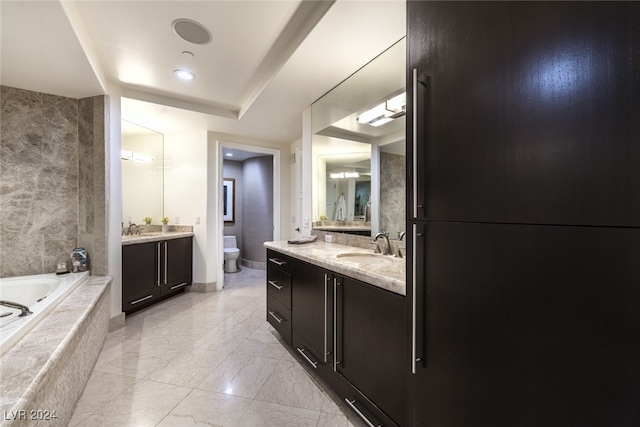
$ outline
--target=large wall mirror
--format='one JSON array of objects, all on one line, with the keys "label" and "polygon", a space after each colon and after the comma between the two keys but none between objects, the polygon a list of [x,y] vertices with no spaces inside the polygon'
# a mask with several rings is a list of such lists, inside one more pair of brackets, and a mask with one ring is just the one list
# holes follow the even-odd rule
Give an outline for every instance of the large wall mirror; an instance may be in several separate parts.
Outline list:
[{"label": "large wall mirror", "polygon": [[130,222],[140,225],[145,217],[151,217],[154,224],[160,224],[163,217],[163,171],[164,137],[161,133],[123,119],[121,125],[121,154],[122,184],[122,220],[125,226]]},{"label": "large wall mirror", "polygon": [[404,37],[313,104],[311,111],[312,118],[313,196],[313,229],[367,235],[372,235],[381,231],[388,232],[390,238],[397,238],[405,229],[406,168],[405,163],[405,114],[406,110],[405,81],[406,50]]}]

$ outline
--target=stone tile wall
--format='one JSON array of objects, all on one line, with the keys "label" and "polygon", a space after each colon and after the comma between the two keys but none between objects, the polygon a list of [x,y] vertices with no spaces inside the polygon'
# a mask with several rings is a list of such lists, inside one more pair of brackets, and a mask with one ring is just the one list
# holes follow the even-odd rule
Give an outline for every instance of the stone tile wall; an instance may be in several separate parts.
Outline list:
[{"label": "stone tile wall", "polygon": [[399,155],[387,153],[380,153],[380,172],[381,176],[380,181],[385,184],[380,187],[380,230],[384,230],[389,232],[392,239],[397,239],[399,232],[406,231],[406,157]]},{"label": "stone tile wall", "polygon": [[1,123],[0,128],[0,277],[18,276],[54,272],[57,261],[67,259],[72,249],[80,244],[85,244],[90,254],[93,272],[100,274],[106,274],[106,228],[104,138],[106,97],[102,96],[80,100],[2,86],[0,90]]}]

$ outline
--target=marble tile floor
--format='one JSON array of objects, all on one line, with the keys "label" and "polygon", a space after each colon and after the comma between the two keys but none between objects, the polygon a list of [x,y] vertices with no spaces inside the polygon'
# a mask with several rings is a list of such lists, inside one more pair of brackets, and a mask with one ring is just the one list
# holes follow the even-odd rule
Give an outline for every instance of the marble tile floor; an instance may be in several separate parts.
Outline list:
[{"label": "marble tile floor", "polygon": [[296,426],[363,426],[362,422],[342,406],[340,400],[330,391],[325,391],[295,359],[266,320],[265,312],[266,302],[265,271],[242,268],[242,272],[225,275],[225,288],[222,292],[206,293],[184,293],[127,317],[126,326],[109,334],[92,374],[70,422],[71,426]]}]

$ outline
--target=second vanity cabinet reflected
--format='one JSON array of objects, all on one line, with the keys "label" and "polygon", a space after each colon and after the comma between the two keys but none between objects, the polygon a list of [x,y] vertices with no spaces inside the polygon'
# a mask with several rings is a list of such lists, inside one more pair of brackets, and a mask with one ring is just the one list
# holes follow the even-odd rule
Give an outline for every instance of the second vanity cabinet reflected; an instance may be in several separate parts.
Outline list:
[{"label": "second vanity cabinet reflected", "polygon": [[[268,250],[267,292],[269,296],[290,283],[290,313],[283,331],[283,322],[279,323],[272,320],[269,312],[278,309],[282,305],[271,305],[273,300],[268,297],[267,318],[299,357],[300,361],[319,375],[353,411],[373,425],[405,425],[405,391],[406,351],[404,297],[382,289],[309,263]],[[279,281],[274,279],[284,267],[289,273]]]},{"label": "second vanity cabinet reflected", "polygon": [[192,280],[192,237],[177,238],[159,241],[131,244],[122,247],[122,303],[123,311],[128,314],[154,303],[162,298],[182,291]]}]

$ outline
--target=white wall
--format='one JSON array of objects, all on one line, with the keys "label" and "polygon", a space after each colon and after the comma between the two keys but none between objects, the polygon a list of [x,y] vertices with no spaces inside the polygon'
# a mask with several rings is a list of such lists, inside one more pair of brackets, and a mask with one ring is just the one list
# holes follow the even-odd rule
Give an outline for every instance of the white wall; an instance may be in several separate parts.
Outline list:
[{"label": "white wall", "polygon": [[121,112],[120,91],[119,87],[109,87],[109,107],[108,134],[106,139],[105,156],[107,160],[105,175],[106,190],[108,195],[107,220],[108,275],[112,276],[110,318],[118,316],[122,313],[122,256],[121,241],[122,203],[121,180],[121,161],[120,157],[121,143]]},{"label": "white wall", "polygon": [[207,252],[207,227],[212,225],[208,223],[207,206],[207,200],[209,196],[207,181],[208,170],[207,155],[207,131],[196,131],[165,134],[164,145],[165,168],[164,173],[164,215],[170,218],[170,224],[176,224],[175,219],[179,216],[179,225],[192,225],[194,233],[193,278],[194,283],[208,283],[207,279],[210,259]]}]

